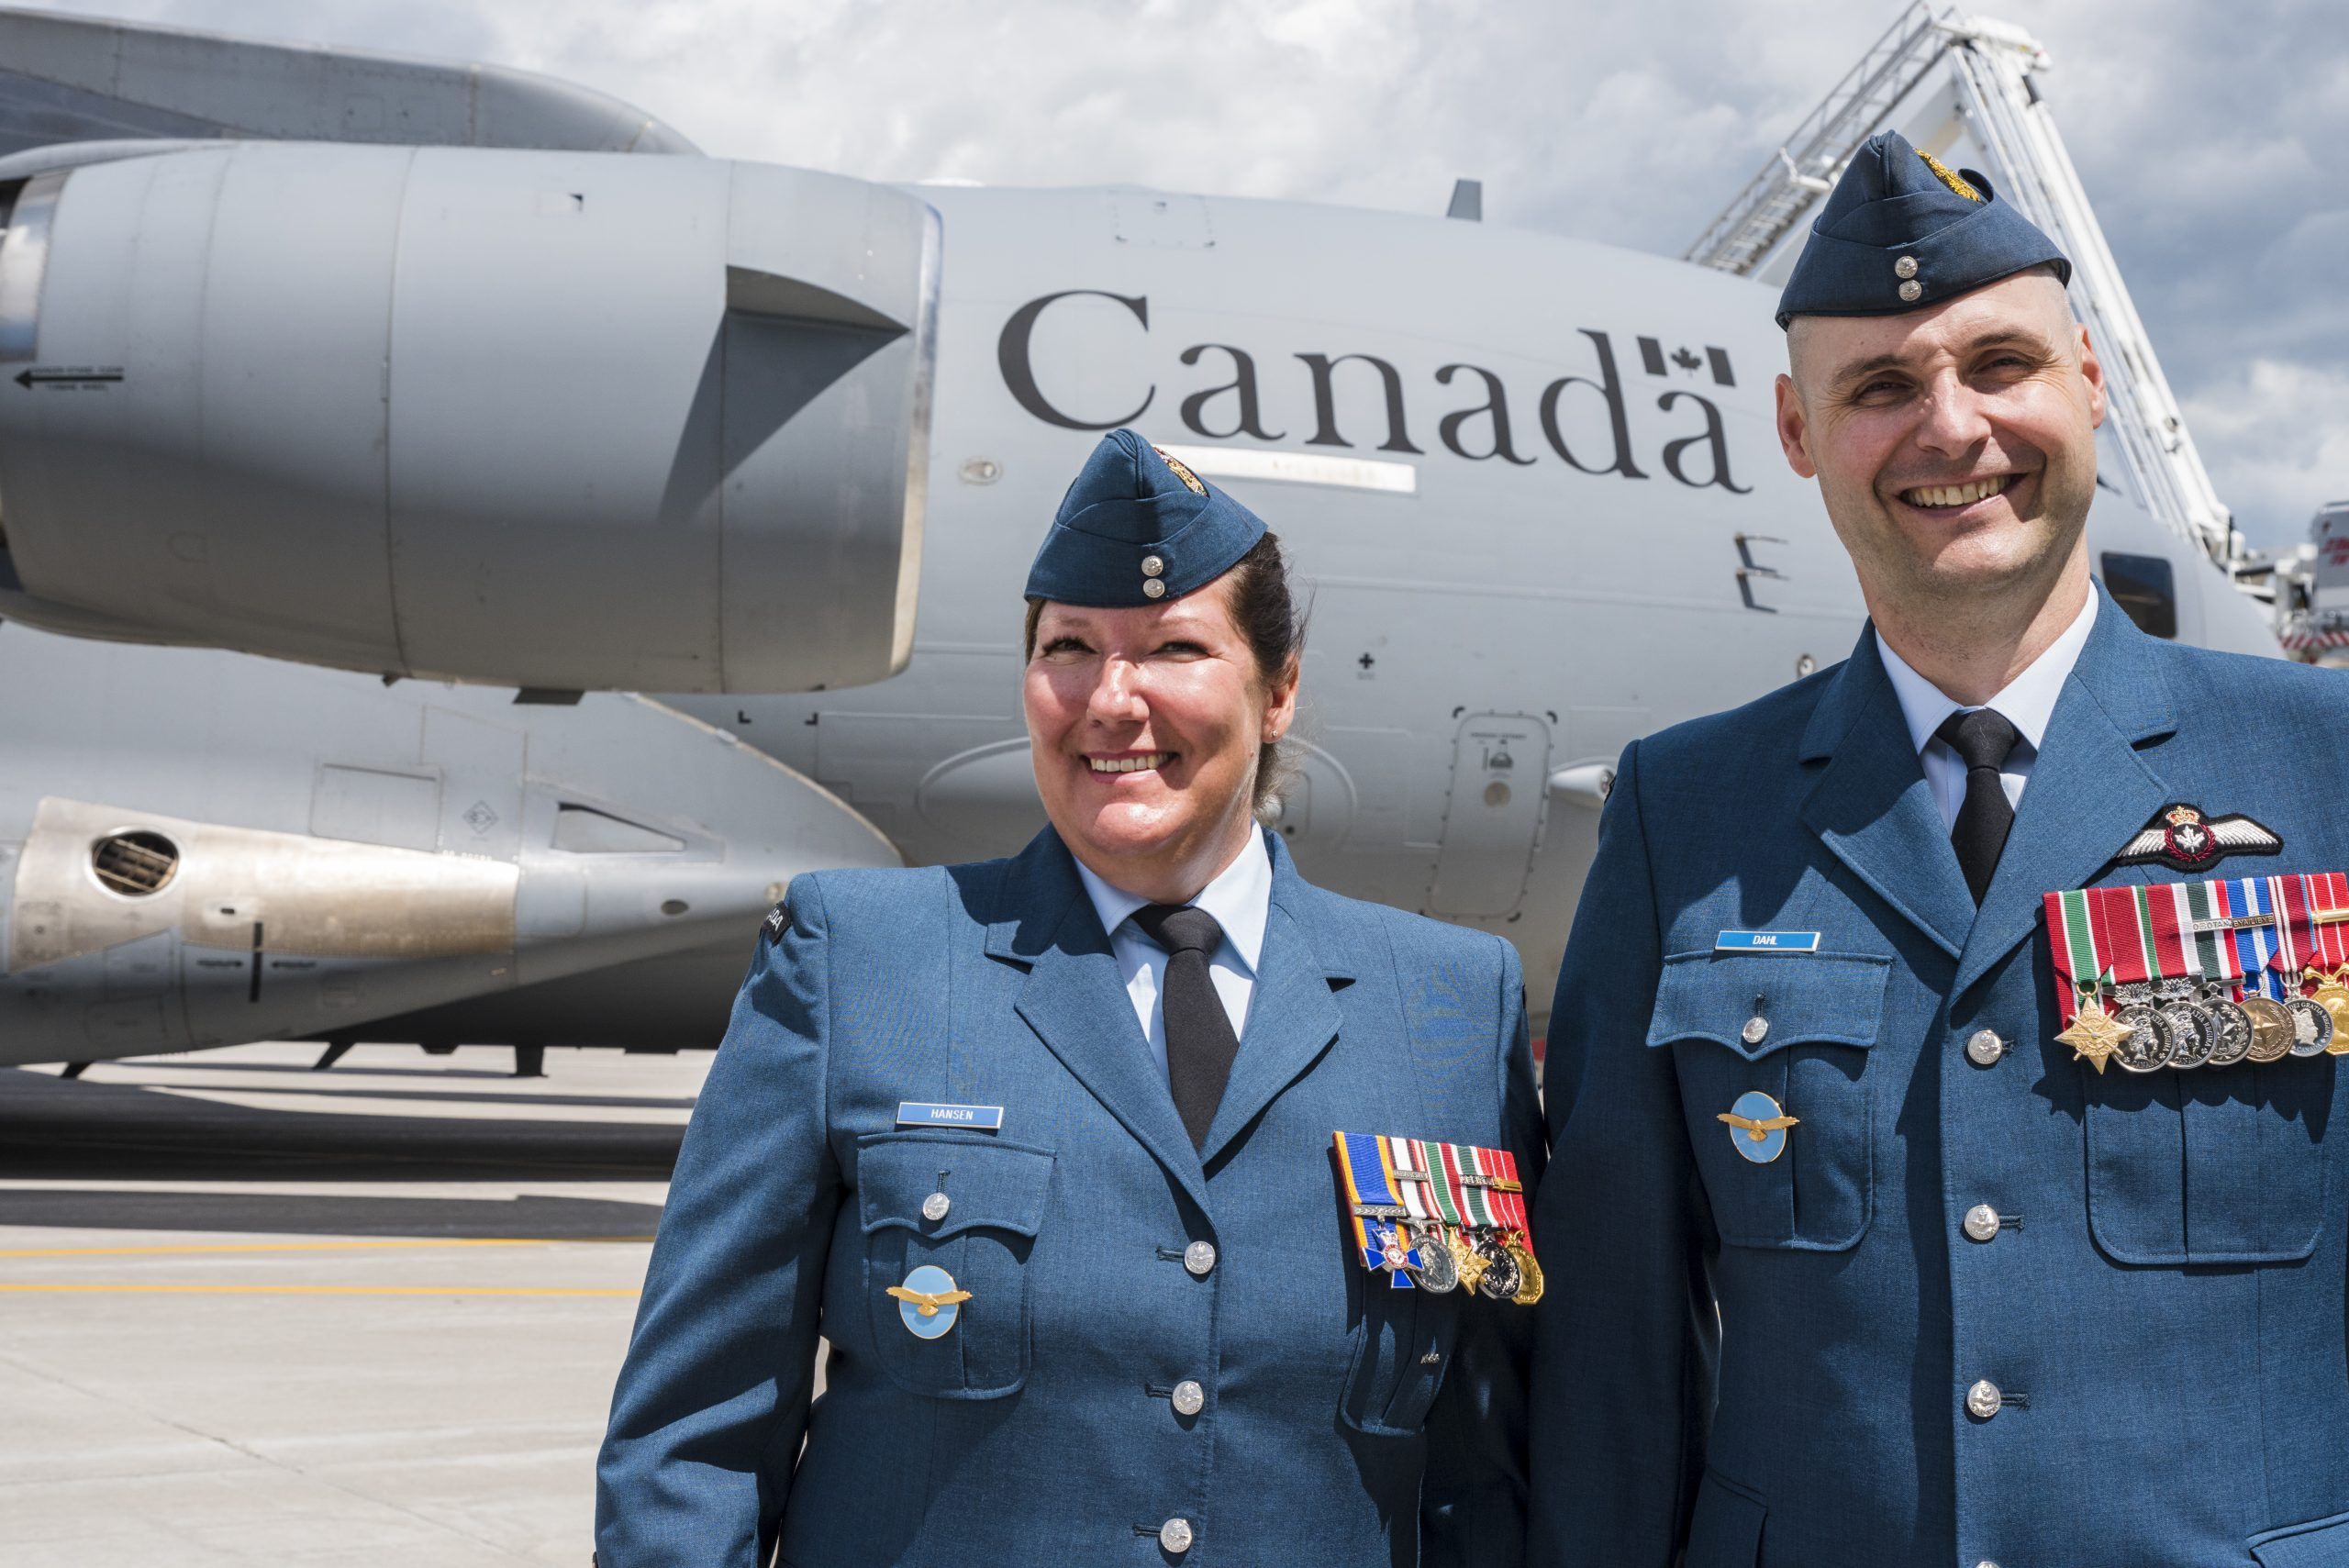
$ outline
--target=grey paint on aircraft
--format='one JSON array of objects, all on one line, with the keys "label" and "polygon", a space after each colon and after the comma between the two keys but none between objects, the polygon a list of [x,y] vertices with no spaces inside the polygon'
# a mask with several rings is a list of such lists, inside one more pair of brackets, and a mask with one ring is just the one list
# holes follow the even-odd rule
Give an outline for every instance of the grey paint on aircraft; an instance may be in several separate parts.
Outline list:
[{"label": "grey paint on aircraft", "polygon": [[[0,385],[0,613],[87,635],[211,642],[370,670],[458,673],[507,689],[378,682],[236,654],[121,646],[0,627],[1,844],[24,845],[52,799],[292,839],[321,851],[286,887],[309,885],[340,844],[513,868],[513,957],[354,958],[250,1012],[250,963],[174,926],[0,978],[0,1058],[51,1061],[148,1029],[190,1044],[270,1033],[665,1048],[711,1042],[765,901],[796,869],[1008,853],[1040,825],[1020,716],[1019,582],[1041,529],[1101,427],[1130,420],[1264,515],[1289,545],[1314,606],[1296,762],[1275,823],[1319,883],[1504,934],[1519,947],[1540,1010],[1593,849],[1602,769],[1638,734],[1758,695],[1847,653],[1864,621],[1855,580],[1817,501],[1777,453],[1769,386],[1784,353],[1765,286],[1657,258],[1475,222],[1145,191],[904,188],[695,159],[295,145],[161,154],[66,175],[39,328],[72,319],[77,365],[122,381]],[[2182,638],[2272,654],[2273,636],[2202,558],[2112,495],[2090,517],[2092,546],[2174,561]],[[64,901],[0,850],[0,925]],[[700,695],[514,706],[510,691],[650,684]],[[270,182],[312,193],[337,223],[313,234]],[[421,894],[418,922],[458,906]],[[603,226],[614,204],[647,232]]]}]

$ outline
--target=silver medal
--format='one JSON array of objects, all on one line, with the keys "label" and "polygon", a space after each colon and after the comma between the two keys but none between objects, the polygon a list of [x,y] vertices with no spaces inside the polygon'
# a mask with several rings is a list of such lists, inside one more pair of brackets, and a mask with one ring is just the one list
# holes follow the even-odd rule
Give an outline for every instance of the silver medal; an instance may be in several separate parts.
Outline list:
[{"label": "silver medal", "polygon": [[2249,1056],[2254,1032],[2252,1018],[2241,1005],[2215,992],[2201,1003],[2210,1018],[2212,1047],[2208,1064],[2214,1067],[2230,1066],[2242,1062]]},{"label": "silver medal", "polygon": [[2146,1074],[2166,1067],[2171,1049],[2170,1026],[2153,1006],[2143,1002],[2122,1007],[2113,1018],[2131,1032],[2114,1051],[2113,1060],[2130,1072]]},{"label": "silver medal", "polygon": [[1436,1294],[1449,1293],[1460,1284],[1457,1263],[1440,1226],[1422,1223],[1407,1227],[1411,1245],[1420,1259],[1419,1265],[1409,1271],[1410,1276],[1419,1286]]},{"label": "silver medal", "polygon": [[1488,1264],[1476,1287],[1478,1292],[1489,1299],[1507,1301],[1517,1296],[1521,1288],[1522,1275],[1519,1264],[1503,1245],[1488,1233],[1478,1236],[1474,1245],[1476,1251]]},{"label": "silver medal", "polygon": [[2174,1029],[2167,1065],[2182,1069],[2200,1067],[2210,1062],[2216,1047],[2215,1027],[2208,1010],[2193,1001],[2173,1000],[2158,1007],[2159,1014]]},{"label": "silver medal", "polygon": [[2332,1039],[2333,1026],[2331,1016],[2320,1004],[2307,997],[2294,995],[2284,999],[2283,1006],[2291,1013],[2294,1022],[2294,1038],[2289,1053],[2296,1057],[2312,1057],[2325,1052]]}]

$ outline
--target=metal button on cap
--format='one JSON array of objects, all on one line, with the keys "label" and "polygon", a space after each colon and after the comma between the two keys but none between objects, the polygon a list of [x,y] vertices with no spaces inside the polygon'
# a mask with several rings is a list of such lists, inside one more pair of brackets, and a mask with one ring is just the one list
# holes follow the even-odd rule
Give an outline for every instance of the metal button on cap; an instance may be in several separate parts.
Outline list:
[{"label": "metal button on cap", "polygon": [[1166,591],[1166,585],[1163,579],[1155,578],[1147,578],[1142,584],[1142,592],[1147,598],[1153,600],[1163,597]]},{"label": "metal button on cap", "polygon": [[950,1212],[952,1205],[949,1197],[944,1192],[933,1192],[925,1198],[920,1211],[925,1219],[933,1222],[942,1220]]},{"label": "metal button on cap", "polygon": [[1769,1027],[1767,1019],[1756,1014],[1746,1021],[1741,1032],[1742,1039],[1748,1044],[1760,1044],[1766,1036]]},{"label": "metal button on cap", "polygon": [[1141,562],[1141,571],[1145,577],[1157,577],[1162,575],[1164,570],[1164,562],[1160,556],[1153,554],[1144,557]]},{"label": "metal button on cap", "polygon": [[1895,261],[1894,270],[1897,277],[1905,280],[1914,278],[1919,269],[1918,261],[1913,255],[1903,255]]},{"label": "metal button on cap", "polygon": [[1188,1520],[1174,1517],[1165,1521],[1160,1529],[1158,1538],[1163,1549],[1171,1553],[1182,1553],[1187,1551],[1194,1542],[1194,1533]]},{"label": "metal button on cap", "polygon": [[1912,279],[1900,283],[1898,292],[1902,302],[1913,303],[1921,296],[1922,285]]},{"label": "metal button on cap", "polygon": [[1205,1396],[1202,1385],[1197,1381],[1186,1380],[1176,1384],[1172,1392],[1172,1406],[1177,1413],[1184,1416],[1197,1415],[1204,1407]]},{"label": "metal button on cap", "polygon": [[1986,1379],[1977,1382],[1969,1388],[1965,1396],[1965,1407],[1969,1414],[1978,1419],[1987,1420],[1998,1414],[2002,1405],[2002,1393],[1996,1385]]},{"label": "metal button on cap", "polygon": [[2006,1043],[1995,1030],[1984,1029],[1976,1031],[1968,1039],[1965,1048],[1968,1058],[1977,1065],[1987,1066],[1997,1063],[2005,1052]]},{"label": "metal button on cap", "polygon": [[1991,1206],[1984,1204],[1973,1207],[1966,1213],[1963,1221],[1963,1228],[1966,1236],[1976,1242],[1987,1242],[1995,1237],[1999,1228],[1999,1217]]},{"label": "metal button on cap", "polygon": [[1183,1262],[1187,1271],[1196,1277],[1204,1277],[1213,1270],[1218,1260],[1217,1249],[1212,1243],[1205,1240],[1197,1240],[1190,1243],[1184,1251]]},{"label": "metal button on cap", "polygon": [[1998,1563],[1989,1560],[1984,1560],[1976,1565],[1976,1568],[2000,1568]]}]

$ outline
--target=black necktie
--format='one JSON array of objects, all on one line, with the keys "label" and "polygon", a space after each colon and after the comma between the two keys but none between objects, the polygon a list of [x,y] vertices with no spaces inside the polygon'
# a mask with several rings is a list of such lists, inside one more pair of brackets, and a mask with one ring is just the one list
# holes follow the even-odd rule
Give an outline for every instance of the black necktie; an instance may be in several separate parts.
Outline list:
[{"label": "black necktie", "polygon": [[1991,881],[2013,820],[2013,809],[2003,786],[2000,772],[2021,736],[2010,721],[1991,708],[1952,714],[1935,731],[1936,738],[1947,744],[1966,765],[1965,795],[1951,832],[1952,843],[1974,900],[1979,906]]},{"label": "black necktie", "polygon": [[1169,953],[1161,991],[1170,1084],[1176,1109],[1196,1148],[1203,1145],[1226,1085],[1238,1048],[1237,1036],[1210,975],[1208,957],[1221,940],[1220,928],[1212,916],[1192,906],[1151,905],[1135,912],[1130,919]]}]

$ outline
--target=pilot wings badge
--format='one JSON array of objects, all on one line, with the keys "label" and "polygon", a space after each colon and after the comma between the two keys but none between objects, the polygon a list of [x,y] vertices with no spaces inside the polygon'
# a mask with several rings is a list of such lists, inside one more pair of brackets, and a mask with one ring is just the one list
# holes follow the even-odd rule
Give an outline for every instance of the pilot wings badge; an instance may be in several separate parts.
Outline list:
[{"label": "pilot wings badge", "polygon": [[2113,858],[2117,865],[2156,863],[2182,872],[2198,872],[2230,855],[2276,855],[2283,847],[2281,837],[2251,817],[2239,814],[2210,818],[2192,804],[2176,804],[2165,807]]}]

